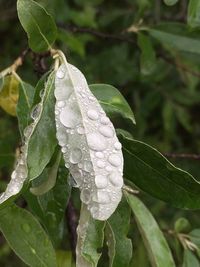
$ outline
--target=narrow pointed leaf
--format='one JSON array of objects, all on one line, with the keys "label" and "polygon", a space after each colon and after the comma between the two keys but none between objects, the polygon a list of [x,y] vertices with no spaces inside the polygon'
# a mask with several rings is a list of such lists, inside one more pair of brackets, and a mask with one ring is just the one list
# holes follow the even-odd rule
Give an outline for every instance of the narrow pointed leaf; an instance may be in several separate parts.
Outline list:
[{"label": "narrow pointed leaf", "polygon": [[167,202],[175,206],[180,208],[184,208],[195,209],[200,208],[200,197],[199,193],[200,189],[200,184],[193,176],[186,172],[176,167],[171,163],[160,153],[152,147],[142,142],[129,138],[125,137],[121,135],[120,139],[123,145],[124,163],[125,161],[124,170],[124,177],[132,181],[139,188],[157,198]]},{"label": "narrow pointed leaf", "polygon": [[113,125],[94,96],[89,89],[84,75],[75,67],[65,62],[59,68],[56,74],[55,87],[56,106],[55,111],[56,117],[57,137],[63,153],[65,162],[77,185],[81,191],[81,201],[87,205],[94,219],[105,220],[113,213],[121,199],[122,194],[121,189],[123,185],[122,171],[123,169],[123,158],[121,149],[121,145],[118,140]]},{"label": "narrow pointed leaf", "polygon": [[41,266],[46,267],[56,267],[56,259],[55,252],[51,243],[47,235],[41,226],[31,213],[14,205],[4,210],[2,210],[0,216],[0,229],[11,247],[15,252],[28,266],[35,267]]},{"label": "narrow pointed leaf", "polygon": [[23,132],[30,122],[30,115],[33,102],[34,90],[34,88],[29,84],[22,81],[19,86],[19,97],[17,107],[17,114],[20,132],[21,132],[21,136],[23,137]]},{"label": "narrow pointed leaf", "polygon": [[77,231],[78,235],[77,245],[76,250],[76,266],[79,267],[96,267],[98,263],[101,253],[98,253],[97,250],[102,248],[104,239],[104,232],[105,222],[98,221],[93,219],[90,214],[85,204],[82,204],[80,219]]},{"label": "narrow pointed leaf", "polygon": [[106,113],[110,118],[115,118],[116,116],[120,116],[131,121],[134,125],[135,124],[135,120],[133,112],[130,107],[128,103],[119,90],[112,86],[107,84],[91,84],[89,87],[92,92],[94,95],[96,97]]},{"label": "narrow pointed leaf", "polygon": [[18,0],[17,2],[17,6],[18,16],[21,23],[28,36],[29,41],[29,45],[32,50],[36,52],[41,52],[50,49],[56,38],[57,33],[57,29],[54,21],[50,14],[39,4],[35,1],[31,0]]},{"label": "narrow pointed leaf", "polygon": [[130,239],[127,236],[130,224],[130,219],[131,211],[126,202],[125,199],[123,199],[114,213],[109,219],[106,223],[106,237],[108,244],[108,252],[110,260],[109,262],[109,266],[112,267],[127,267],[129,266],[132,255],[132,243]]},{"label": "narrow pointed leaf", "polygon": [[198,259],[192,251],[185,249],[187,250],[184,250],[183,266],[184,267],[200,267],[200,263]]},{"label": "narrow pointed leaf", "polygon": [[45,85],[44,94],[43,94],[41,102],[36,106],[32,112],[32,116],[37,123],[32,134],[29,144],[28,148],[27,161],[29,173],[29,179],[31,180],[37,177],[41,174],[43,170],[50,160],[54,152],[55,148],[57,144],[56,135],[55,121],[54,110],[55,103],[54,92],[54,72],[52,72],[49,77],[47,82]]},{"label": "narrow pointed leaf", "polygon": [[143,241],[145,245],[148,252],[149,258],[153,267],[175,267],[175,264],[170,250],[166,240],[157,223],[152,215],[142,202],[136,197],[127,193],[125,193],[128,202],[134,214],[138,227],[143,239]]},{"label": "narrow pointed leaf", "polygon": [[149,34],[155,38],[163,44],[163,46],[186,52],[194,53],[199,54],[200,52],[199,48],[200,44],[200,41],[199,34],[195,32],[190,32],[184,24],[178,23],[163,23],[153,28],[149,28],[148,30]]}]

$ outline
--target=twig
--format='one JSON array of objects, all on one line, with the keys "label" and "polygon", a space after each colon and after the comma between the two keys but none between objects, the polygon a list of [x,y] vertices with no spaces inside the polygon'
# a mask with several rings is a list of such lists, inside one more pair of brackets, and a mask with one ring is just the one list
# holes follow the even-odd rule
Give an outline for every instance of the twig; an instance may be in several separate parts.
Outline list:
[{"label": "twig", "polygon": [[196,160],[200,160],[200,154],[193,154],[179,153],[181,154],[175,153],[163,153],[163,155],[169,158],[180,159],[187,159]]},{"label": "twig", "polygon": [[77,239],[77,233],[76,231],[78,223],[78,220],[76,211],[71,198],[70,197],[68,204],[66,212],[68,228],[70,237],[70,243],[72,251],[74,257],[75,259],[75,254]]},{"label": "twig", "polygon": [[126,42],[134,44],[136,44],[135,40],[126,36],[123,34],[116,34],[108,33],[100,31],[95,30],[90,28],[80,27],[73,25],[68,25],[68,26],[61,24],[59,24],[59,26],[67,31],[74,33],[87,33],[100,38],[104,39],[117,40],[122,42]]}]

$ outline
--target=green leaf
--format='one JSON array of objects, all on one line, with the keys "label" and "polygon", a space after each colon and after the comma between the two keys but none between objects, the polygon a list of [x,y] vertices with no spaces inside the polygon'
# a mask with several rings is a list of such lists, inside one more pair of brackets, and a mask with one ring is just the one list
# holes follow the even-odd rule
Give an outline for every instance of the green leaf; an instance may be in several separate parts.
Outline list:
[{"label": "green leaf", "polygon": [[2,89],[3,89],[4,81],[4,76],[2,77],[0,77],[0,93]]},{"label": "green leaf", "polygon": [[164,3],[169,6],[172,6],[176,4],[176,2],[177,4],[179,0],[164,0]]},{"label": "green leaf", "polygon": [[125,99],[119,91],[114,87],[110,85],[104,84],[93,84],[89,86],[92,92],[98,100],[107,114],[107,115],[111,117],[116,117],[114,116],[119,115],[124,118],[127,119],[131,120],[131,122],[135,124],[135,120],[134,115],[129,105]]},{"label": "green leaf", "polygon": [[185,25],[180,23],[163,23],[159,25],[158,26],[147,29],[150,35],[157,39],[159,41],[166,47],[173,48],[177,50],[193,53],[195,53],[199,54],[200,52],[199,48],[200,44],[200,40],[199,35],[197,32],[189,32]]},{"label": "green leaf", "polygon": [[64,218],[66,207],[68,203],[71,192],[71,187],[68,182],[68,170],[64,167],[60,167],[59,170],[55,186],[51,190],[44,194],[40,196],[30,196],[30,193],[25,195],[30,207],[36,215],[40,218],[48,233],[54,245],[58,248],[63,238],[63,233],[65,224],[64,222]]},{"label": "green leaf", "polygon": [[20,83],[18,79],[12,74],[5,77],[4,76],[4,81],[2,85],[2,87],[0,91],[0,107],[9,114],[13,116],[16,116],[16,108],[19,95],[19,85]]},{"label": "green leaf", "polygon": [[128,231],[129,231],[131,211],[126,202],[124,198],[123,199],[120,203],[117,209],[114,213],[109,219],[106,223],[106,237],[108,245],[108,252],[110,260],[109,266],[112,267],[128,267],[132,256],[132,244],[131,240],[127,238]]},{"label": "green leaf", "polygon": [[104,232],[105,222],[101,221],[94,220],[91,216],[85,204],[82,204],[82,205],[79,224],[77,234],[78,232],[78,236],[76,252],[77,259],[76,266],[79,267],[96,267],[98,263],[101,253],[98,253],[97,249],[98,249],[102,248],[104,239]]},{"label": "green leaf", "polygon": [[31,213],[14,205],[1,211],[0,222],[0,228],[3,234],[11,247],[15,252],[28,266],[35,267],[41,266],[48,267],[56,267],[56,259],[55,252],[51,243],[48,237],[45,232],[41,226]]},{"label": "green leaf", "polygon": [[167,202],[177,207],[182,208],[188,208],[193,209],[200,208],[200,197],[199,193],[200,189],[200,184],[195,180],[193,176],[186,172],[176,167],[171,163],[154,148],[142,142],[133,139],[127,138],[121,135],[120,138],[123,146],[124,162],[124,177],[130,180],[137,186],[144,191],[157,198]]},{"label": "green leaf", "polygon": [[32,0],[18,0],[17,2],[17,6],[18,16],[21,23],[28,36],[29,41],[29,45],[32,50],[36,52],[40,52],[44,51],[49,50],[56,39],[57,31],[57,29],[54,21],[50,14],[39,4],[36,2]]},{"label": "green leaf", "polygon": [[42,102],[42,108],[38,122],[30,139],[28,149],[27,161],[29,173],[29,179],[31,180],[39,176],[42,172],[50,160],[54,152],[55,148],[57,144],[56,136],[55,121],[54,109],[55,105],[54,88],[54,81],[55,75],[53,71],[50,75],[46,84]]},{"label": "green leaf", "polygon": [[[61,152],[60,150],[57,154],[56,152],[56,158],[51,165],[44,169],[43,173],[40,176],[42,176],[42,182],[41,184],[41,179],[39,179],[40,177],[36,180],[34,180],[32,184],[35,186],[31,188],[30,189],[31,193],[35,195],[42,195],[46,193],[54,187],[56,183],[57,173],[58,175],[58,170],[61,158]],[[36,181],[39,180],[39,186]],[[36,187],[35,185],[36,183]]]},{"label": "green leaf", "polygon": [[134,214],[136,221],[139,230],[143,239],[143,241],[148,252],[149,258],[153,267],[175,267],[175,265],[171,252],[163,234],[160,229],[157,223],[152,215],[142,202],[136,197],[127,193],[125,193],[128,202]]},{"label": "green leaf", "polygon": [[189,3],[188,8],[187,21],[188,25],[192,28],[198,28],[200,25],[200,1],[198,0],[190,0]]},{"label": "green leaf", "polygon": [[23,136],[23,132],[25,128],[29,125],[30,121],[30,115],[33,102],[34,90],[34,88],[29,84],[22,81],[19,86],[19,97],[17,107],[17,114],[19,127],[21,134],[21,136]]},{"label": "green leaf", "polygon": [[196,256],[189,250],[184,250],[184,256],[183,267],[200,267],[200,264]]},{"label": "green leaf", "polygon": [[153,73],[156,67],[156,55],[150,39],[147,35],[145,35],[142,33],[138,33],[138,45],[141,51],[140,61],[140,65],[141,73],[144,75],[149,75]]}]

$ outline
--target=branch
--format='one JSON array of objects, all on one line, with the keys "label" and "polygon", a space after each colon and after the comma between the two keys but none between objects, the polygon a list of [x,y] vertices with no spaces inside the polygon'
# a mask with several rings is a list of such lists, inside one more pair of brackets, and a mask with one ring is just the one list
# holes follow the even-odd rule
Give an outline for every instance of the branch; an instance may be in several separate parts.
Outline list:
[{"label": "branch", "polygon": [[104,39],[117,40],[122,42],[126,42],[134,44],[136,44],[135,40],[132,39],[123,34],[115,34],[98,31],[94,29],[90,28],[80,27],[73,25],[67,25],[59,24],[58,26],[64,29],[69,32],[76,33],[83,33],[81,34],[87,33],[100,38]]},{"label": "branch", "polygon": [[179,153],[181,154],[173,153],[163,153],[163,155],[169,158],[180,159],[187,159],[196,160],[200,160],[200,154],[191,154]]}]

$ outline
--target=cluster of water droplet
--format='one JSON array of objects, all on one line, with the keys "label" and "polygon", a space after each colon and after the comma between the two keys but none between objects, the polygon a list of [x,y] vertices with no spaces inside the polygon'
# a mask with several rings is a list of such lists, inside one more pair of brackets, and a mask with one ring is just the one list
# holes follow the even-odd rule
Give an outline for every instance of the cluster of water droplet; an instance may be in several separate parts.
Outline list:
[{"label": "cluster of water droplet", "polygon": [[115,130],[111,122],[94,96],[89,89],[88,85],[84,76],[77,68],[69,64],[62,64],[56,73],[55,86],[55,91],[56,103],[55,112],[57,132],[57,138],[60,146],[63,153],[66,166],[69,170],[81,192],[81,201],[86,204],[94,219],[105,220],[113,213],[121,199],[122,194],[121,189],[123,185],[123,158],[121,150],[121,145],[116,137]]},{"label": "cluster of water droplet", "polygon": [[2,203],[8,199],[12,196],[18,194],[21,190],[26,179],[28,175],[27,161],[28,145],[31,136],[38,122],[40,115],[42,109],[43,97],[41,97],[41,102],[34,107],[31,113],[31,117],[34,121],[24,129],[24,144],[21,148],[21,152],[17,160],[15,168],[11,175],[11,179],[7,186],[6,190],[0,196],[0,203]]}]

